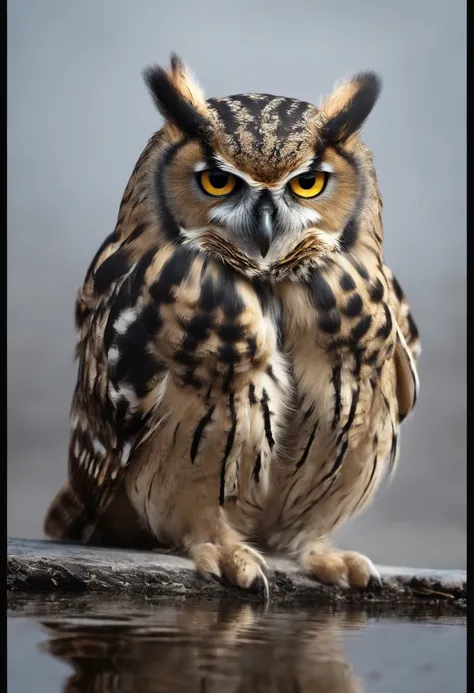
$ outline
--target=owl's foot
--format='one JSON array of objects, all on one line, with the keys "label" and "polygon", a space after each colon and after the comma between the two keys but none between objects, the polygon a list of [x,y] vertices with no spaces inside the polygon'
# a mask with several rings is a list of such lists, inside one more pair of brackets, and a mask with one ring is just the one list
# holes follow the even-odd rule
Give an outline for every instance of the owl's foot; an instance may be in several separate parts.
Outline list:
[{"label": "owl's foot", "polygon": [[360,553],[352,551],[340,551],[332,549],[321,549],[317,546],[305,551],[301,558],[301,563],[306,572],[313,578],[325,584],[362,589],[367,588],[371,583],[381,587],[380,574],[370,559]]},{"label": "owl's foot", "polygon": [[226,581],[233,585],[246,590],[262,590],[266,601],[269,599],[269,589],[268,580],[266,576],[267,566],[263,558],[257,551],[242,543],[234,544],[229,546],[217,545],[210,543],[204,543],[192,548],[190,552],[199,573],[207,579],[212,579],[220,581]]}]

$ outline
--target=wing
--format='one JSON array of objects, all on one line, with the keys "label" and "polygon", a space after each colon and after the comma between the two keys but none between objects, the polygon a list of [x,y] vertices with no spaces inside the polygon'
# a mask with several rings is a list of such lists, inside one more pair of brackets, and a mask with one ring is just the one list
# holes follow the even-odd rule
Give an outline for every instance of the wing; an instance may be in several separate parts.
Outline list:
[{"label": "wing", "polygon": [[[126,327],[141,311],[140,306],[146,286],[145,275],[158,250],[164,244],[156,227],[149,192],[149,178],[152,161],[161,148],[162,136],[158,133],[152,137],[136,165],[123,196],[116,228],[100,247],[91,263],[76,301],[76,319],[78,374],[71,410],[71,424],[68,463],[68,481],[53,501],[47,513],[44,525],[45,533],[53,538],[66,538],[87,541],[94,529],[98,518],[114,495],[128,460],[152,426],[154,397],[166,372],[158,357],[147,347],[158,319],[150,310],[144,314],[132,331],[125,333]],[[128,359],[117,359],[121,349],[126,351]],[[129,358],[134,352],[137,358]]]},{"label": "wing", "polygon": [[397,327],[397,342],[394,356],[395,360],[397,381],[396,388],[399,410],[399,418],[401,423],[415,406],[419,389],[419,382],[417,366],[417,361],[421,351],[421,347],[418,329],[412,315],[411,310],[405,295],[398,281],[389,268],[385,266],[384,270],[388,281],[390,293],[390,306],[394,315]]},{"label": "wing", "polygon": [[369,499],[387,472],[392,473],[397,460],[399,424],[414,407],[418,385],[416,365],[417,342],[413,319],[408,319],[407,304],[399,298],[395,290],[391,273],[376,261],[367,269],[373,254],[367,254],[364,265],[351,253],[339,255],[337,262],[311,274],[304,284],[282,283],[281,290],[284,323],[285,347],[291,358],[297,396],[294,418],[289,432],[293,453],[287,489],[282,495],[280,517],[287,518],[283,530],[293,531],[312,526],[322,533],[329,532]]}]

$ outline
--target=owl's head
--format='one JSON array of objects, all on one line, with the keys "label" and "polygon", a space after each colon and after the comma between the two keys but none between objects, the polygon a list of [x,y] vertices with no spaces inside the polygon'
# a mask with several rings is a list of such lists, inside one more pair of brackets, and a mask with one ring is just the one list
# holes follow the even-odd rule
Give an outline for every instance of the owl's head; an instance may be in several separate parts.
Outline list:
[{"label": "owl's head", "polygon": [[153,180],[157,211],[165,232],[171,240],[190,245],[214,254],[248,276],[281,276],[309,265],[317,265],[354,242],[358,232],[358,217],[363,214],[368,182],[374,176],[370,154],[359,140],[358,133],[377,100],[382,85],[374,73],[362,73],[336,87],[319,107],[296,99],[266,94],[243,94],[205,100],[200,88],[177,56],[172,55],[170,70],[153,65],[144,71],[145,79],[156,105],[165,119],[164,134],[166,145],[160,153]]}]

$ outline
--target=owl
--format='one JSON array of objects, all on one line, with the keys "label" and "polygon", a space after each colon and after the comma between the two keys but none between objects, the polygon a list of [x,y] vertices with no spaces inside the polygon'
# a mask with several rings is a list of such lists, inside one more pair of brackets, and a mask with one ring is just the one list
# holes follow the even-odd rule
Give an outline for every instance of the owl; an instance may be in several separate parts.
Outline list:
[{"label": "owl", "polygon": [[179,57],[172,54],[170,68],[148,67],[143,75],[165,125],[149,139],[125,189],[115,229],[102,243],[88,270],[76,302],[78,378],[72,401],[68,477],[46,513],[45,532],[50,538],[128,547],[169,547],[186,552],[204,577],[269,594],[264,550],[287,553],[310,576],[325,583],[364,588],[380,578],[372,562],[358,552],[336,550],[329,541],[334,530],[368,504],[380,484],[396,468],[400,425],[416,404],[419,337],[405,294],[383,259],[382,205],[372,156],[359,134],[379,95],[382,83],[369,71],[342,82],[317,106],[291,98],[258,93],[207,99]]}]

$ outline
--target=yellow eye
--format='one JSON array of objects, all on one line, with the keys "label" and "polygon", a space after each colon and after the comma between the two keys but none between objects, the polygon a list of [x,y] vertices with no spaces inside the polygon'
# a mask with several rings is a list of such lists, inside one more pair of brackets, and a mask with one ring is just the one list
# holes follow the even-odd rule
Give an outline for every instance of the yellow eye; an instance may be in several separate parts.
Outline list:
[{"label": "yellow eye", "polygon": [[218,169],[211,169],[203,171],[199,175],[200,183],[204,191],[208,194],[214,196],[224,196],[230,194],[234,189],[237,182],[234,176]]},{"label": "yellow eye", "polygon": [[320,171],[312,171],[300,175],[290,180],[289,184],[291,189],[297,196],[305,198],[312,198],[320,194],[324,189],[327,181],[328,175],[326,172]]}]

